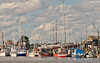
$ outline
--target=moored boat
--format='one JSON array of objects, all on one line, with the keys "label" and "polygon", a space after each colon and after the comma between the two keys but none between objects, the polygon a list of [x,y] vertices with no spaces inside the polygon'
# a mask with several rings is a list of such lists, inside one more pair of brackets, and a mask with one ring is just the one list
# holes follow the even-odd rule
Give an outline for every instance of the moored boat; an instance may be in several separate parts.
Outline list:
[{"label": "moored boat", "polygon": [[42,56],[45,57],[51,56],[51,54],[49,53],[42,53]]},{"label": "moored boat", "polygon": [[29,52],[29,57],[39,57],[39,52],[36,48],[36,50],[33,50],[30,54]]},{"label": "moored boat", "polygon": [[26,56],[26,52],[22,51],[19,51],[17,54],[17,56]]}]

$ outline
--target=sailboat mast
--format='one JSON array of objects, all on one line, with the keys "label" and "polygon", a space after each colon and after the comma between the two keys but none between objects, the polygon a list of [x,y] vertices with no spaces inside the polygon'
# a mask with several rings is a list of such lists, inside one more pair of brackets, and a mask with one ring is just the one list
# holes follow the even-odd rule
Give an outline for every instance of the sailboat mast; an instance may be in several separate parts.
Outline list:
[{"label": "sailboat mast", "polygon": [[53,42],[54,40],[54,25],[53,27]]},{"label": "sailboat mast", "polygon": [[87,38],[87,24],[86,26],[86,40]]},{"label": "sailboat mast", "polygon": [[3,33],[3,22],[1,17],[2,25],[2,47],[4,51],[3,43],[4,45]]},{"label": "sailboat mast", "polygon": [[64,1],[62,1],[63,5],[63,15],[64,27],[64,37],[65,35],[64,40],[65,38],[64,42],[66,43],[66,36],[65,25],[65,19],[64,8]]},{"label": "sailboat mast", "polygon": [[56,21],[56,45],[57,43],[57,19]]},{"label": "sailboat mast", "polygon": [[21,19],[20,21],[21,16],[20,15],[19,22],[19,47],[20,49],[21,38],[20,40],[21,36]]},{"label": "sailboat mast", "polygon": [[15,51],[15,31],[14,33],[14,53]]},{"label": "sailboat mast", "polygon": [[[68,41],[70,44],[70,20],[69,23],[69,37]],[[68,19],[69,21],[69,18]]]}]

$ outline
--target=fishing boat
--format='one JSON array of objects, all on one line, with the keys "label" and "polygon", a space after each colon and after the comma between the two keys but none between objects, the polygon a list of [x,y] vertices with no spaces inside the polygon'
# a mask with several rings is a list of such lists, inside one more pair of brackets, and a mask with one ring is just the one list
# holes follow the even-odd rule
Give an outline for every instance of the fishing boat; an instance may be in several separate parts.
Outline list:
[{"label": "fishing boat", "polygon": [[58,48],[58,51],[57,49],[53,50],[53,56],[56,57],[68,57],[68,55],[69,54],[65,53],[64,49],[62,52],[61,48]]},{"label": "fishing boat", "polygon": [[40,52],[36,47],[36,50],[33,50],[30,54],[29,52],[29,57],[39,57],[39,52]]},{"label": "fishing boat", "polygon": [[45,57],[51,56],[51,54],[49,53],[42,53],[42,56]]},{"label": "fishing boat", "polygon": [[41,55],[44,57],[50,57],[51,55],[50,50],[52,49],[42,49]]}]

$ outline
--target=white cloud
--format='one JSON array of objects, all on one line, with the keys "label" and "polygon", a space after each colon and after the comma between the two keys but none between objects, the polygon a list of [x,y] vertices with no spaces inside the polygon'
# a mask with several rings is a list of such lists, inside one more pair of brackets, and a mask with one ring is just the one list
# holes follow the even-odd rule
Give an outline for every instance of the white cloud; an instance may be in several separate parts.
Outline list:
[{"label": "white cloud", "polygon": [[[94,25],[93,27],[92,22],[94,22],[97,28],[100,27],[99,25],[100,21],[99,23],[100,17],[99,15],[100,13],[99,14],[100,8],[99,10],[100,3],[99,5],[100,1],[82,1],[84,2],[80,2],[74,5],[70,5],[66,6],[65,4],[65,15],[66,26],[66,30],[67,34],[65,35],[68,35],[69,33],[69,20],[70,22],[70,32],[71,38],[73,35],[79,37],[77,38],[83,37],[81,38],[86,38],[85,36],[86,32],[85,34],[86,30],[85,29],[86,25],[88,25],[88,34],[89,36],[93,35],[97,35],[97,33],[93,31],[96,31],[92,29],[94,29]],[[36,22],[37,21],[38,23],[41,19],[39,20],[37,20],[37,19],[41,18],[42,18],[42,21],[44,20],[48,22],[49,20],[49,22],[55,20],[53,19],[57,19],[59,24],[58,25],[58,34],[61,34],[63,38],[64,33],[62,32],[64,32],[63,27],[63,16],[62,12],[63,14],[62,8],[62,4],[56,7],[49,6],[45,11],[44,9],[44,11],[40,16],[39,14],[39,18],[37,17]],[[48,33],[50,33],[50,30],[52,34],[52,32],[49,27],[50,27],[49,25],[44,28],[47,30],[44,30]],[[67,15],[71,14],[72,14],[71,17],[66,17]],[[74,40],[76,39],[72,39],[72,41]],[[68,36],[67,37],[68,39]]]},{"label": "white cloud", "polygon": [[[34,29],[33,32],[32,36],[31,34],[31,38],[32,38],[36,37],[33,34],[34,34],[34,30],[36,29],[37,30],[37,34],[39,38],[42,33],[42,36],[44,32],[46,32],[46,35],[42,38],[49,39],[48,35],[47,34],[51,34],[50,35],[52,39],[53,27],[54,23],[53,22],[56,18],[58,22],[58,38],[64,40],[64,36],[63,23],[63,13],[62,4],[58,6],[54,7],[53,5],[49,5],[43,2],[45,1],[42,0],[32,0],[32,2],[26,1],[28,2],[18,2],[17,1],[16,6],[14,2],[10,3],[2,3],[0,9],[1,13],[0,14],[2,15],[6,13],[7,14],[12,14],[3,19],[5,20],[4,23],[8,23],[4,25],[7,26],[14,26],[17,21],[14,21],[18,19],[18,17],[16,17],[12,18],[12,15],[17,14],[23,14],[35,11],[36,10],[41,10],[39,9],[43,10],[43,13],[40,13],[40,15],[37,15],[35,20],[34,20],[37,26],[38,22],[40,25]],[[97,33],[96,33],[92,24],[93,21],[98,29],[100,26],[99,27],[100,20],[99,22],[100,18],[100,11],[99,13],[100,9],[99,7],[100,5],[100,1],[95,0],[97,1],[84,0],[84,1],[78,3],[74,5],[70,5],[66,6],[65,4],[65,11],[66,31],[67,38],[68,40],[69,30],[69,20],[70,22],[70,36],[72,37],[74,36],[78,38],[85,38],[85,30],[86,32],[85,28],[87,24],[88,27],[88,35],[97,35]],[[24,22],[27,23],[29,22],[31,18],[26,16],[22,16],[21,20],[23,24]],[[70,14],[73,14],[69,17],[66,17]],[[75,38],[74,38],[70,41],[75,41]],[[54,1],[52,0],[47,0],[50,1]],[[42,23],[45,22],[47,23]],[[60,1],[62,0],[58,0]],[[11,22],[12,20],[12,24]],[[47,7],[49,8],[46,8]]]},{"label": "white cloud", "polygon": [[6,3],[17,2],[24,2],[26,0],[0,0],[1,3]]},{"label": "white cloud", "polygon": [[2,15],[6,14],[7,15],[20,15],[18,14],[22,15],[20,14],[25,14],[33,11],[43,9],[49,5],[45,3],[40,0],[33,0],[30,2],[31,1],[21,2],[13,3],[15,2],[9,3],[2,3],[0,6],[0,12],[1,10],[0,14]]},{"label": "white cloud", "polygon": [[25,16],[21,16],[20,18],[19,16],[19,20],[23,23],[26,24],[30,22],[31,20],[32,19],[28,16],[29,17]]},{"label": "white cloud", "polygon": [[44,26],[43,30],[44,28],[44,31],[51,31],[53,27],[54,26],[50,23],[48,23]]}]

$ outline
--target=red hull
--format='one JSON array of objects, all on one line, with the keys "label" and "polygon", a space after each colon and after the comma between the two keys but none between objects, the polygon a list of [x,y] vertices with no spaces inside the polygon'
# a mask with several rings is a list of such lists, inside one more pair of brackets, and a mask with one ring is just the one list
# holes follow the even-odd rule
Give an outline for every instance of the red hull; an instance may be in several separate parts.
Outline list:
[{"label": "red hull", "polygon": [[58,54],[58,57],[68,57],[68,54]]},{"label": "red hull", "polygon": [[42,56],[47,57],[52,55],[49,53],[42,53]]},{"label": "red hull", "polygon": [[68,54],[53,54],[54,57],[68,57]]}]

